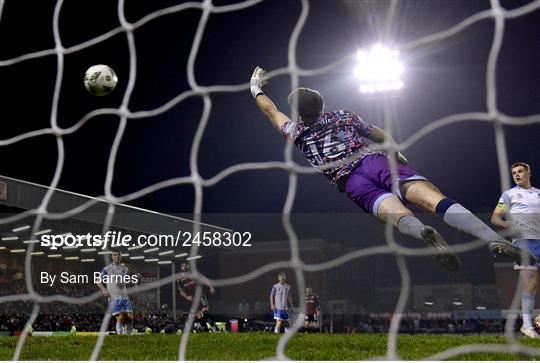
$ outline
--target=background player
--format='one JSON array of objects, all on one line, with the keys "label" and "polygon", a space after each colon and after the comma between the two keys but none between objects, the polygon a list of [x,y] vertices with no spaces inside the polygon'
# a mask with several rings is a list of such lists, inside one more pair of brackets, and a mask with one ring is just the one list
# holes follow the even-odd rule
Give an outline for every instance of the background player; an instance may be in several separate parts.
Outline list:
[{"label": "background player", "polygon": [[318,322],[320,317],[320,301],[318,295],[314,293],[311,287],[306,287],[306,292],[305,296],[306,308],[304,327],[306,330],[311,322]]},{"label": "background player", "polygon": [[[504,228],[514,228],[519,235],[514,239],[514,243],[523,249],[528,251],[538,259],[540,258],[540,190],[531,186],[531,173],[530,166],[523,162],[516,162],[511,167],[511,173],[516,186],[502,193],[499,201],[493,212],[491,222]],[[524,283],[522,294],[522,310],[523,324],[520,330],[525,336],[532,338],[540,338],[533,327],[531,315],[533,310],[538,281],[538,266],[537,261],[523,261],[519,264],[515,264],[515,269],[520,269],[520,275]]]},{"label": "background player", "polygon": [[[284,272],[280,272],[277,277],[278,283],[274,284],[271,290],[270,297],[270,303],[276,323],[274,332],[279,335],[282,323],[284,322],[288,322],[289,318],[288,312],[289,308],[293,308],[291,293],[291,286],[285,283],[286,279],[286,275]],[[287,328],[284,329],[287,331]]]},{"label": "background player", "polygon": [[[116,332],[118,335],[131,333],[133,321],[133,310],[132,303],[127,294],[126,289],[126,283],[121,281],[127,281],[126,276],[129,276],[129,271],[126,265],[121,264],[122,257],[121,250],[113,249],[111,254],[112,262],[110,265],[104,267],[101,272],[102,279],[108,278],[107,287],[100,282],[96,283],[103,295],[109,299],[109,304],[113,306],[112,315],[116,317]],[[135,274],[137,282],[141,279],[141,274]]]},{"label": "background player", "polygon": [[[195,293],[197,282],[187,277],[183,277],[178,280],[180,295],[186,300],[192,304]],[[205,312],[209,311],[209,306],[207,298],[203,292],[199,304],[198,309],[195,313],[196,319],[202,319]],[[190,267],[188,263],[185,262],[180,265],[180,271],[184,273],[190,273]],[[207,279],[204,279],[204,283],[209,289],[210,294],[212,295],[215,293],[215,289]]]},{"label": "background player", "polygon": [[256,66],[250,82],[252,94],[258,107],[278,131],[286,137],[290,136],[312,166],[317,167],[334,162],[335,166],[321,170],[330,181],[366,212],[371,213],[381,221],[388,221],[402,233],[425,241],[428,245],[437,247],[441,251],[436,257],[437,261],[449,270],[459,269],[460,262],[456,255],[449,252],[447,243],[432,227],[424,225],[403,203],[408,202],[427,212],[438,214],[449,225],[485,241],[494,255],[508,255],[518,262],[521,257],[519,249],[513,246],[460,204],[446,197],[441,191],[418,172],[406,166],[407,162],[404,156],[398,153],[397,177],[398,181],[394,184],[386,154],[371,147],[369,142],[383,143],[386,139],[394,143],[390,136],[377,127],[362,120],[353,112],[345,110],[323,113],[324,101],[319,92],[306,88],[297,88],[288,97],[289,104],[298,111],[299,119],[293,121],[287,116],[279,111],[272,101],[261,89],[264,70]]}]

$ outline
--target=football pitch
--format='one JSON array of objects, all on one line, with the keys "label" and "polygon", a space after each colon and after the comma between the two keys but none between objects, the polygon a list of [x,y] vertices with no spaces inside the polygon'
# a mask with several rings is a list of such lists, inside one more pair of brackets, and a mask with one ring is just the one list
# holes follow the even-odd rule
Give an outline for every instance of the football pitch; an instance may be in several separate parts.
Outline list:
[{"label": "football pitch", "polygon": [[[386,353],[387,335],[379,334],[298,334],[291,341],[285,350],[288,357],[295,360],[362,360],[382,356]],[[270,333],[216,334],[192,334],[188,345],[187,360],[259,360],[275,356],[276,346],[279,337]],[[177,360],[180,336],[175,335],[154,334],[135,336],[107,336],[98,359],[107,360]],[[505,344],[505,336],[495,335],[403,335],[398,338],[398,350],[401,360],[417,360],[424,359],[450,348],[471,344]],[[87,336],[69,336],[65,337],[28,337],[21,355],[21,360],[85,360],[89,359],[97,337]],[[532,360],[536,357],[519,354],[485,353],[471,353],[453,357],[452,360]],[[1,337],[0,342],[0,360],[11,360],[18,337]],[[540,347],[540,341],[521,338],[520,343],[536,348]]]}]

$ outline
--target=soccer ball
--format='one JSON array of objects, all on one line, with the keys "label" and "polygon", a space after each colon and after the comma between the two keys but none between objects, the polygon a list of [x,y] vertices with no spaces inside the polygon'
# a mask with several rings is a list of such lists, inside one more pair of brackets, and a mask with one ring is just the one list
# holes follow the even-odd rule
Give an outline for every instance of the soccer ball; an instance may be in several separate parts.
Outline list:
[{"label": "soccer ball", "polygon": [[84,79],[84,84],[86,89],[92,94],[98,96],[104,96],[112,92],[116,86],[118,81],[116,74],[112,68],[106,65],[99,64],[92,66],[86,71]]}]

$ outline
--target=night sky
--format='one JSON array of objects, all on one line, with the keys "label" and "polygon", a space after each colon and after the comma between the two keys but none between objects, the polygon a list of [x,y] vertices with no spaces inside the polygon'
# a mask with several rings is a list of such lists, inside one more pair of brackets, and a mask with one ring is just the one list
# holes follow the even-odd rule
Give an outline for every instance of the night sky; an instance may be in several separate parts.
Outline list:
[{"label": "night sky", "polygon": [[[486,19],[451,37],[402,53],[406,69],[405,86],[401,96],[394,99],[394,137],[401,142],[438,118],[458,113],[486,111],[485,69],[494,29],[493,19]],[[247,84],[256,64],[270,70],[287,66],[288,40],[300,14],[300,1],[270,0],[236,12],[210,15],[195,65],[196,81],[202,86]],[[469,120],[436,130],[404,151],[412,167],[422,172],[448,195],[477,212],[491,212],[501,192],[492,124]],[[203,107],[200,97],[190,97],[159,116],[129,121],[116,162],[113,191],[118,197],[169,178],[189,175],[189,153]],[[284,141],[258,110],[248,90],[240,92],[211,94],[212,110],[197,159],[201,175],[206,179],[237,163],[284,160]],[[187,61],[201,11],[192,9],[154,19],[134,32],[137,55],[137,78],[129,106],[130,111],[152,110],[189,88],[187,80]],[[297,63],[304,69],[319,68],[349,55],[359,48],[381,40],[389,1],[366,1],[313,0],[297,49]],[[65,56],[58,117],[59,127],[71,127],[92,109],[120,106],[128,83],[129,57],[125,33],[120,33],[99,44]],[[498,63],[498,105],[501,112],[513,116],[540,114],[540,9],[527,15],[506,22],[504,40]],[[0,67],[1,87],[0,140],[49,126],[53,91],[57,68],[55,54]],[[59,187],[92,196],[103,195],[107,160],[118,124],[118,116],[101,116],[91,119],[78,132],[64,137],[66,156]],[[204,213],[246,212],[280,213],[285,201],[288,177],[286,171],[273,169],[237,173],[204,191]],[[0,19],[0,61],[31,52],[54,48],[52,23],[55,1],[6,0]],[[399,1],[389,37],[397,45],[446,29],[489,6],[488,0]],[[57,159],[56,140],[49,134],[0,148],[0,174],[44,184],[51,183]],[[62,5],[60,16],[60,35],[65,49],[119,27],[116,2],[69,0]],[[374,124],[383,127],[381,101],[363,99],[352,75],[353,61],[324,75],[301,78],[301,85],[318,89],[325,97],[326,109],[350,109]],[[293,211],[315,213],[363,213],[320,174],[300,175]],[[540,167],[538,145],[539,123],[529,126],[504,126],[509,162],[524,160],[532,166],[534,186]],[[167,188],[129,203],[142,207],[169,213],[191,213],[195,196],[191,184]],[[107,97],[93,97],[84,88],[82,81],[85,70],[92,64],[108,64],[119,74],[118,88]],[[126,19],[132,23],[153,12],[182,1],[125,1]],[[290,89],[290,76],[283,75],[271,80],[265,91],[282,111],[290,113],[285,99]],[[531,1],[516,0],[500,2],[507,9],[521,6]],[[295,159],[303,165],[308,165],[295,149]],[[232,4],[236,1],[214,1],[215,5]]]}]

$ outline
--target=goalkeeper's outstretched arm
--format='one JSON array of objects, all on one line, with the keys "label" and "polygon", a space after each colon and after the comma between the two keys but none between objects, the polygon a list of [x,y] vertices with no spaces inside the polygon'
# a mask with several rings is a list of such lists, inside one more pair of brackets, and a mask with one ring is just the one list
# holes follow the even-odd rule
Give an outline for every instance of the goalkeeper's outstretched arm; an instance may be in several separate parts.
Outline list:
[{"label": "goalkeeper's outstretched arm", "polygon": [[254,71],[251,78],[250,85],[250,89],[253,96],[257,105],[262,112],[271,122],[275,128],[279,131],[281,130],[281,126],[288,121],[289,121],[289,117],[278,110],[277,108],[270,98],[265,95],[261,88],[263,84],[262,78],[265,72],[263,69],[257,66]]}]

